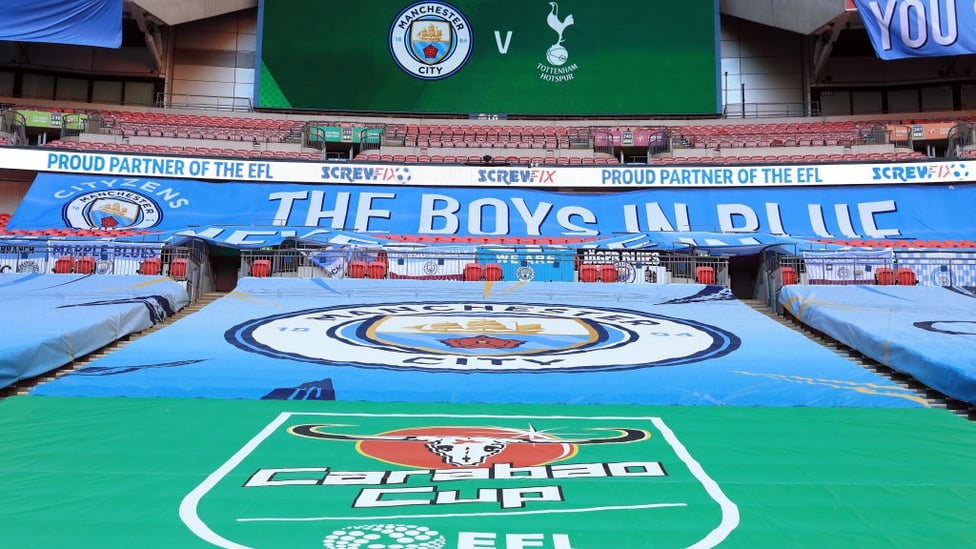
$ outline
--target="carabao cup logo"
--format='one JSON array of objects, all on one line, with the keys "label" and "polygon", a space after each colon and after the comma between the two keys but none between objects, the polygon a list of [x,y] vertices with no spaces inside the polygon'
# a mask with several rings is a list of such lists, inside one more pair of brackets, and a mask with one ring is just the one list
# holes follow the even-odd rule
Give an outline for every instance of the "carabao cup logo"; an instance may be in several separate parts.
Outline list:
[{"label": "carabao cup logo", "polygon": [[224,339],[244,350],[275,358],[331,365],[406,370],[500,373],[513,372],[557,372],[617,370],[686,364],[723,356],[739,348],[740,340],[734,334],[701,322],[631,310],[528,303],[424,302],[330,307],[290,312],[251,320],[227,330]]},{"label": "carabao cup logo", "polygon": [[436,80],[446,78],[460,70],[467,61],[472,51],[472,37],[470,24],[465,16],[456,8],[444,2],[433,1],[415,3],[403,9],[395,18],[390,28],[389,39],[389,47],[394,60],[401,69],[415,78],[426,80]]}]

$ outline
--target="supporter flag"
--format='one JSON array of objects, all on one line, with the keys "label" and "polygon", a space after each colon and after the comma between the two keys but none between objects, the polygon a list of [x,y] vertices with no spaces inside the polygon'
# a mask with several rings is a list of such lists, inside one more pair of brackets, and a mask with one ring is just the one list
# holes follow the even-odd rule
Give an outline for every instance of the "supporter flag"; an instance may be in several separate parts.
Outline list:
[{"label": "supporter flag", "polygon": [[864,25],[878,57],[887,60],[913,57],[952,56],[976,53],[976,35],[972,31],[976,26],[976,10],[972,1],[950,0],[932,0],[924,2],[916,0],[854,0]]},{"label": "supporter flag", "polygon": [[417,253],[410,251],[392,251],[388,252],[390,278],[422,279],[427,280],[462,280],[465,265],[476,260],[476,247],[455,247],[445,246],[436,248],[436,253]]}]

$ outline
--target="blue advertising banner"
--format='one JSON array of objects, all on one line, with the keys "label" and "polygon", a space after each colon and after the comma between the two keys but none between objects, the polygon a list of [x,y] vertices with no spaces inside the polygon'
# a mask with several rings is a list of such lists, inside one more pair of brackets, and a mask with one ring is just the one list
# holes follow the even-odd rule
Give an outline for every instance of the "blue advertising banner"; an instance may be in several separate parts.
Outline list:
[{"label": "blue advertising banner", "polygon": [[750,244],[757,234],[787,235],[799,238],[889,238],[966,239],[976,232],[976,186],[964,184],[946,185],[881,185],[838,187],[695,188],[691,189],[650,188],[592,194],[513,188],[439,188],[403,186],[269,184],[265,183],[214,183],[176,179],[112,178],[51,174],[39,174],[9,223],[8,229],[66,228],[108,228],[199,232],[204,226],[270,226],[267,237],[286,228],[351,232],[362,235],[405,234],[460,236],[565,236],[609,238],[623,234],[709,231]]},{"label": "blue advertising banner", "polygon": [[2,12],[2,24],[0,24],[0,40],[53,43],[116,48],[121,47],[122,33],[122,0],[5,0]]},{"label": "blue advertising banner", "polygon": [[976,12],[972,2],[953,0],[854,0],[878,57],[885,60],[914,57],[966,55],[976,52],[976,34],[972,33],[976,25]]}]

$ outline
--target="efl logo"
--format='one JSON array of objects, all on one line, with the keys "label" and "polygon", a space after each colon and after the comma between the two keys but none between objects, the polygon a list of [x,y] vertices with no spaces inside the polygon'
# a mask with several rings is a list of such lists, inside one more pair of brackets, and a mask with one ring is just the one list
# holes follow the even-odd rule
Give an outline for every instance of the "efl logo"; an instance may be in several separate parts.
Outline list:
[{"label": "efl logo", "polygon": [[[552,416],[314,412],[282,412],[211,473],[181,502],[180,517],[193,533],[213,545],[226,548],[319,546],[329,548],[437,549],[639,547],[655,532],[655,547],[712,547],[721,543],[739,524],[738,508],[660,417],[630,416]],[[634,523],[642,527],[609,532],[605,525]],[[674,531],[675,521],[690,526]]]},{"label": "efl logo", "polygon": [[717,327],[696,321],[630,310],[525,303],[427,302],[330,307],[292,312],[251,320],[227,330],[225,339],[243,350],[271,357],[330,365],[409,370],[481,372],[574,372],[617,370],[686,364],[723,356],[740,347],[739,338]]},{"label": "efl logo", "polygon": [[390,28],[389,39],[389,46],[392,56],[400,68],[413,77],[425,80],[436,80],[449,77],[462,68],[467,61],[472,51],[472,36],[470,24],[464,15],[456,8],[444,2],[436,1],[423,1],[411,5],[403,9],[395,18]]}]

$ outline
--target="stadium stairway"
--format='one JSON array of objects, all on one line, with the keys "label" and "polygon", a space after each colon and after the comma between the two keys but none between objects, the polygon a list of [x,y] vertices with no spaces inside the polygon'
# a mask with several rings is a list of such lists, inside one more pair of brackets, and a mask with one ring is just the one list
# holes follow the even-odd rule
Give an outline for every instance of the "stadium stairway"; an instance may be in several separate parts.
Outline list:
[{"label": "stadium stairway", "polygon": [[910,376],[892,369],[806,325],[788,313],[779,313],[770,309],[764,301],[757,299],[742,299],[741,301],[762,314],[800,333],[812,341],[824,347],[864,368],[872,371],[903,387],[911,390],[918,396],[926,400],[931,408],[943,408],[971,421],[976,421],[976,408],[965,403],[948,397],[924,385]]},{"label": "stadium stairway", "polygon": [[24,380],[0,389],[0,400],[10,396],[19,395],[27,395],[31,389],[38,385],[55,379],[114,352],[145,336],[157,331],[185,317],[198,311],[226,294],[222,292],[206,292],[197,299],[163,321],[152,326],[143,331],[125,336],[95,351],[77,359],[66,365],[33,378]]}]

